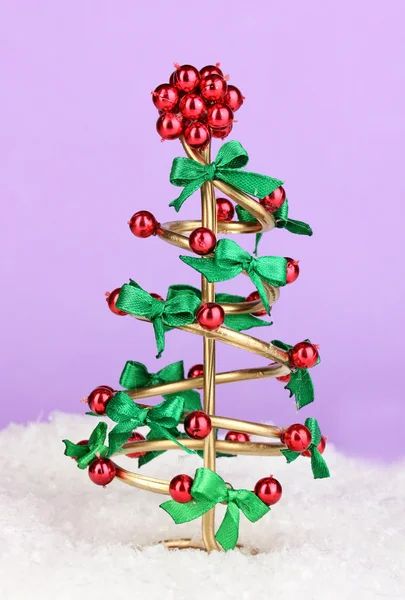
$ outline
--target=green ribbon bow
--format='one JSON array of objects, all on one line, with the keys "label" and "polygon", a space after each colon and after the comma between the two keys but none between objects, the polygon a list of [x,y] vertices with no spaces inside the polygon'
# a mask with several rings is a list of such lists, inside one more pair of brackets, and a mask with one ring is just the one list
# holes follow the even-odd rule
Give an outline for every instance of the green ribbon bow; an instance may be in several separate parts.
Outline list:
[{"label": "green ribbon bow", "polygon": [[62,440],[65,445],[65,450],[64,454],[69,457],[73,457],[77,459],[77,466],[81,469],[87,468],[92,461],[99,457],[105,457],[108,453],[108,448],[105,444],[107,429],[107,424],[104,422],[100,422],[95,428],[90,436],[87,445],[81,445],[73,443],[68,440]]},{"label": "green ribbon bow", "polygon": [[[182,360],[168,365],[156,373],[149,373],[145,365],[139,362],[133,361],[127,361],[121,374],[120,381],[121,386],[128,389],[136,389],[161,385],[176,382],[184,379],[184,365]],[[165,400],[169,400],[176,396],[184,399],[184,410],[190,412],[202,409],[200,395],[194,390],[185,390],[174,393],[162,395]]]},{"label": "green ribbon bow", "polygon": [[[290,372],[290,380],[284,388],[290,391],[290,397],[295,396],[297,410],[313,402],[315,398],[314,386],[310,375],[308,369],[299,369]],[[272,340],[272,344],[288,353],[292,346],[278,340]],[[318,358],[317,364],[320,362],[320,358]],[[309,339],[305,340],[309,342]]]},{"label": "green ribbon bow", "polygon": [[184,293],[166,301],[162,301],[152,297],[149,293],[144,290],[135,282],[131,280],[129,284],[124,284],[121,289],[117,302],[117,307],[121,310],[133,315],[145,317],[151,321],[153,325],[158,352],[156,359],[160,358],[165,348],[165,331],[169,330],[174,327],[178,327],[193,323],[195,319],[195,313],[200,305],[200,300],[194,294],[188,293]]},{"label": "green ribbon bow", "polygon": [[244,250],[235,242],[229,239],[221,239],[216,246],[215,253],[212,258],[205,257],[201,258],[197,258],[186,256],[180,256],[181,260],[204,275],[209,282],[213,283],[227,280],[233,278],[243,271],[247,273],[255,286],[268,313],[270,313],[270,307],[262,280],[271,285],[278,287],[286,285],[286,267],[287,263],[286,259],[282,257],[268,256],[257,258],[254,257]]},{"label": "green ribbon bow", "polygon": [[[312,236],[313,232],[311,228],[307,223],[291,219],[288,219],[288,199],[286,199],[282,206],[278,210],[273,213],[275,220],[275,226],[278,228],[284,228],[295,234]],[[240,222],[257,222],[257,220],[245,209],[238,204],[235,208]],[[254,254],[257,255],[258,251],[258,246],[263,235],[263,233],[257,233],[255,243]]]},{"label": "green ribbon bow", "polygon": [[233,140],[222,145],[219,150],[215,161],[207,166],[189,158],[175,158],[172,165],[170,176],[170,182],[176,186],[184,187],[181,195],[169,204],[178,212],[185,200],[202,186],[205,182],[217,179],[226,182],[255,197],[263,198],[282,185],[282,181],[260,174],[239,170],[247,165],[249,159],[248,154],[238,141]]},{"label": "green ribbon bow", "polygon": [[[330,477],[330,473],[326,463],[323,457],[317,448],[322,436],[317,420],[313,418],[307,418],[305,421],[305,426],[311,431],[312,440],[308,449],[311,454],[311,466],[314,478],[326,478]],[[302,453],[292,451],[292,450],[287,449],[285,450],[281,450],[282,454],[286,457],[288,463],[290,463],[297,459]]]},{"label": "green ribbon bow", "polygon": [[118,424],[109,432],[109,454],[110,456],[124,445],[131,436],[133,430],[141,426],[145,425],[149,427],[153,436],[147,439],[169,439],[173,441],[188,453],[192,454],[196,453],[182,445],[171,431],[178,426],[183,415],[184,409],[184,399],[179,397],[174,397],[150,408],[140,408],[125,392],[119,391],[114,396],[107,405],[106,410],[107,416]]},{"label": "green ribbon bow", "polygon": [[173,519],[176,524],[185,523],[200,517],[221,502],[225,502],[228,506],[223,520],[215,536],[218,542],[224,550],[234,549],[237,543],[239,533],[240,509],[251,522],[256,522],[271,510],[253,492],[244,489],[238,490],[229,489],[226,483],[217,473],[205,468],[197,468],[191,490],[192,500],[187,503],[179,503],[173,500],[167,501],[160,505]]},{"label": "green ribbon bow", "polygon": [[[272,325],[272,322],[268,322],[258,318],[250,314],[226,314],[224,324],[227,327],[238,332],[250,329],[256,327],[264,327]],[[169,287],[168,292],[168,298],[178,293],[182,293],[183,290],[188,290],[197,295],[201,300],[201,291],[195,287],[184,284],[176,284]],[[237,303],[246,301],[245,297],[238,295],[233,295],[225,293],[218,293],[215,297],[215,302],[222,303]]]}]

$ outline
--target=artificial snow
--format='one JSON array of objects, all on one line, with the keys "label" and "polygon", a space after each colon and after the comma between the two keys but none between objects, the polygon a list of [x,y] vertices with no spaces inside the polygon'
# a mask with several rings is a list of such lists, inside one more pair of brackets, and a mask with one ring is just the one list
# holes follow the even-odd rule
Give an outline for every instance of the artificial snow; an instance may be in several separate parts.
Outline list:
[{"label": "artificial snow", "polygon": [[[169,551],[155,543],[164,538],[198,536],[201,520],[177,526],[158,505],[167,497],[141,491],[115,480],[106,489],[93,485],[85,471],[80,471],[73,460],[63,455],[62,437],[77,441],[87,437],[96,422],[90,417],[66,415],[58,413],[47,423],[32,423],[26,427],[13,425],[0,432],[1,468],[0,501],[0,600],[155,600],[263,600],[279,598],[283,600],[366,600],[371,599],[404,600],[405,593],[405,463],[387,466],[346,458],[329,446],[324,454],[333,476],[326,480],[313,480],[308,459],[300,458],[288,466],[283,458],[223,458],[218,461],[218,472],[236,488],[252,488],[259,478],[272,474],[283,484],[283,497],[262,520],[253,525],[241,515],[241,543],[261,550],[260,554],[252,556],[238,550],[208,555],[196,550]],[[173,450],[164,454],[142,469],[145,474],[168,479],[179,473],[193,474],[196,467],[201,465],[201,460]],[[136,469],[136,460],[122,457],[116,462],[131,470]]]}]

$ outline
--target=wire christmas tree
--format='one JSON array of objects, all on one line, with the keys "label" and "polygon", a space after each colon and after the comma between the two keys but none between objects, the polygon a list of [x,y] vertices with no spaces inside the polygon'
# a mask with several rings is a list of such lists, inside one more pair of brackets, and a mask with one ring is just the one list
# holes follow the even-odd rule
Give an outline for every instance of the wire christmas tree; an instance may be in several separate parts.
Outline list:
[{"label": "wire christmas tree", "polygon": [[[252,489],[236,490],[216,472],[216,458],[241,454],[268,456],[284,456],[289,463],[302,456],[310,458],[314,478],[329,477],[329,472],[322,455],[326,442],[315,419],[283,428],[218,416],[215,409],[215,387],[220,384],[259,378],[275,378],[284,383],[298,409],[314,401],[314,390],[308,369],[320,362],[317,346],[306,340],[292,346],[280,341],[266,342],[241,332],[253,328],[270,326],[271,322],[262,318],[270,314],[271,305],[279,298],[279,287],[294,282],[299,273],[298,263],[290,258],[271,256],[256,257],[262,234],[276,227],[298,234],[313,235],[309,224],[289,219],[288,202],[280,180],[244,170],[249,156],[239,141],[224,142],[213,161],[210,146],[211,138],[225,139],[232,130],[235,112],[242,106],[244,98],[238,88],[229,84],[218,65],[205,67],[199,71],[191,65],[177,66],[168,83],[159,85],[151,96],[158,111],[157,131],[163,139],[180,139],[187,157],[174,159],[170,175],[171,184],[183,188],[179,196],[169,204],[177,211],[194,192],[201,190],[201,220],[160,224],[149,211],[138,211],[129,222],[132,233],[141,238],[157,236],[187,252],[179,258],[201,274],[201,290],[185,284],[170,285],[165,299],[149,293],[133,280],[107,295],[108,307],[117,315],[130,315],[153,324],[159,359],[164,351],[166,333],[174,328],[203,337],[203,364],[192,367],[185,378],[183,361],[170,364],[153,374],[141,362],[127,361],[120,378],[121,392],[104,385],[93,390],[87,399],[92,415],[109,417],[115,424],[109,431],[106,421],[99,422],[88,439],[75,444],[65,439],[65,455],[76,458],[78,469],[87,469],[93,483],[104,486],[116,478],[141,489],[172,496],[160,506],[179,524],[202,517],[202,542],[195,543],[190,540],[169,540],[164,543],[170,548],[199,547],[208,551],[233,549],[237,545],[240,511],[253,523],[265,516],[282,495],[282,486],[273,476],[261,478]],[[137,459],[140,468],[167,450],[178,450],[201,455],[203,462],[192,477],[186,474],[176,474],[170,482],[131,472],[117,465],[111,457],[122,454]],[[272,363],[266,366],[216,374],[215,359],[217,341],[250,351]],[[215,284],[233,278],[242,273],[249,277],[256,289],[247,297],[215,292]],[[257,234],[253,256],[229,238],[217,239],[217,234]],[[219,502],[227,505],[225,516],[217,529],[215,522],[215,507]],[[251,442],[250,434],[276,439],[277,443]],[[162,395],[163,401],[153,407],[142,402],[148,398]],[[141,425],[150,428],[145,439],[137,430]],[[224,441],[217,438],[217,429],[228,430]],[[215,189],[229,198],[215,198]],[[199,394],[196,389],[203,389],[203,406]]]}]

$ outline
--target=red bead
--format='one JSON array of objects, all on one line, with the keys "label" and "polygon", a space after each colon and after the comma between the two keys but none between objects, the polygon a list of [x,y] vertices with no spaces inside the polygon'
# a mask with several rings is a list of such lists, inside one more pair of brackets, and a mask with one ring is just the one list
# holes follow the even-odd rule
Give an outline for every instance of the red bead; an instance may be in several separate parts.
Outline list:
[{"label": "red bead", "polygon": [[[323,454],[326,447],[326,443],[327,439],[326,437],[322,436],[320,441],[318,445],[317,446],[317,450],[321,453],[319,454]],[[304,450],[306,451],[302,452],[302,456],[309,457],[311,457],[311,450]]]},{"label": "red bead", "polygon": [[207,76],[201,80],[200,85],[201,94],[204,99],[210,102],[219,102],[224,98],[227,91],[227,84],[224,78],[217,74],[213,74]]},{"label": "red bead", "polygon": [[178,102],[179,98],[179,94],[177,89],[173,85],[167,84],[160,84],[152,93],[152,99],[155,106],[158,110],[175,112],[176,106]]},{"label": "red bead", "polygon": [[193,483],[193,479],[189,476],[185,474],[181,474],[176,476],[170,481],[169,486],[169,493],[173,500],[180,503],[186,503],[191,501],[192,497],[190,492]]},{"label": "red bead", "polygon": [[161,115],[157,121],[156,126],[157,131],[163,140],[172,140],[180,137],[183,131],[183,124],[180,118],[175,114],[170,112],[166,112]]},{"label": "red bead", "polygon": [[158,294],[154,293],[150,293],[150,297],[151,296],[156,299],[159,300],[164,301],[164,298]]},{"label": "red bead", "polygon": [[[260,300],[260,296],[258,292],[254,291],[244,300],[247,302],[251,302],[255,301]],[[266,308],[252,313],[251,314],[255,316],[263,316],[267,314]]]},{"label": "red bead", "polygon": [[211,128],[211,133],[212,137],[219,139],[225,139],[230,133],[231,132],[233,127],[233,123],[230,124],[230,125],[224,128],[218,129]]},{"label": "red bead", "polygon": [[195,148],[204,148],[209,142],[211,138],[210,132],[207,126],[203,123],[197,121],[190,124],[186,129],[184,133],[184,137],[185,141],[190,147]]},{"label": "red bead", "polygon": [[256,484],[254,488],[254,492],[266,505],[270,506],[276,504],[280,499],[282,495],[282,487],[278,480],[271,476],[260,479]]},{"label": "red bead", "polygon": [[216,103],[208,108],[207,118],[207,122],[210,127],[217,129],[221,129],[227,127],[232,123],[233,119],[233,113],[231,109],[225,104],[221,103]]},{"label": "red bead", "polygon": [[225,319],[225,313],[221,305],[214,303],[203,303],[199,309],[196,316],[197,321],[201,327],[207,330],[212,331],[218,329],[223,323]]},{"label": "red bead", "polygon": [[108,402],[111,400],[115,393],[111,387],[107,386],[99,386],[92,391],[88,397],[87,402],[89,407],[92,412],[98,415],[105,415]]},{"label": "red bead", "polygon": [[215,74],[219,75],[223,77],[223,73],[221,69],[219,67],[220,63],[218,63],[214,66],[215,65],[208,65],[200,69],[200,79],[202,79],[210,75]]},{"label": "red bead", "polygon": [[194,439],[203,439],[207,437],[210,433],[212,429],[211,419],[205,412],[201,411],[195,411],[188,414],[184,422],[184,428],[188,436]]},{"label": "red bead", "polygon": [[285,257],[287,261],[286,274],[286,283],[289,284],[295,282],[299,275],[300,270],[299,268],[298,261],[288,257]]},{"label": "red bead", "polygon": [[172,72],[169,78],[169,81],[170,85],[175,86],[176,86],[176,79],[177,71],[173,71],[175,72]]},{"label": "red bead", "polygon": [[217,220],[223,222],[227,222],[232,221],[235,211],[234,207],[231,201],[225,198],[216,198],[216,206]]},{"label": "red bead", "polygon": [[124,316],[128,314],[127,313],[117,308],[116,305],[119,295],[121,288],[115,288],[111,293],[107,292],[106,295],[106,300],[108,304],[109,309],[115,314],[120,316]]},{"label": "red bead", "polygon": [[309,342],[304,341],[296,344],[289,352],[290,362],[293,367],[301,369],[313,367],[317,362],[319,357],[318,349],[318,345],[314,345]]},{"label": "red bead", "polygon": [[[127,443],[145,441],[145,437],[141,434],[139,432],[133,431],[131,436],[127,441]],[[146,454],[146,451],[142,452],[135,452],[127,454],[126,455],[127,457],[134,458],[138,458]]]},{"label": "red bead", "polygon": [[199,95],[194,93],[190,93],[185,95],[180,102],[180,111],[184,118],[188,119],[193,120],[199,119],[206,111],[206,106],[203,100]]},{"label": "red bead", "polygon": [[241,443],[248,442],[250,441],[250,437],[247,433],[232,431],[228,431],[225,437],[225,441],[237,442]]},{"label": "red bead", "polygon": [[281,434],[280,438],[281,442],[287,446],[291,450],[295,452],[302,452],[308,448],[311,443],[312,437],[310,432],[308,428],[301,424],[294,424],[290,426]]},{"label": "red bead", "polygon": [[116,468],[114,463],[110,459],[106,458],[99,458],[90,463],[88,470],[88,474],[91,481],[97,485],[105,486],[109,484],[114,478],[116,474]]},{"label": "red bead", "polygon": [[290,379],[290,374],[283,376],[281,376],[276,378],[277,380],[283,383],[289,383]]},{"label": "red bead", "polygon": [[146,210],[142,210],[134,214],[131,218],[128,224],[132,233],[136,236],[142,238],[146,238],[151,236],[155,234],[158,226],[156,219],[153,214]]},{"label": "red bead", "polygon": [[286,198],[286,194],[284,188],[280,186],[270,194],[264,198],[259,201],[265,208],[269,213],[273,213],[281,207],[284,202]]},{"label": "red bead", "polygon": [[227,90],[224,101],[234,112],[238,110],[242,105],[244,100],[243,96],[238,88],[232,85],[228,85]]},{"label": "red bead", "polygon": [[[88,444],[88,440],[82,440],[78,442],[77,443],[76,445],[84,446]],[[77,458],[79,458],[75,456],[73,457],[71,458],[77,460]]]},{"label": "red bead", "polygon": [[191,232],[189,239],[189,245],[191,250],[197,254],[202,255],[206,255],[212,252],[216,245],[216,237],[214,233],[209,229],[204,227],[200,227]]},{"label": "red bead", "polygon": [[194,90],[198,85],[200,80],[200,76],[198,70],[194,67],[190,65],[184,65],[178,67],[175,77],[175,84],[178,89],[184,92],[190,92]]},{"label": "red bead", "polygon": [[188,378],[195,378],[203,376],[204,369],[203,364],[197,364],[190,368],[190,370],[188,372]]}]

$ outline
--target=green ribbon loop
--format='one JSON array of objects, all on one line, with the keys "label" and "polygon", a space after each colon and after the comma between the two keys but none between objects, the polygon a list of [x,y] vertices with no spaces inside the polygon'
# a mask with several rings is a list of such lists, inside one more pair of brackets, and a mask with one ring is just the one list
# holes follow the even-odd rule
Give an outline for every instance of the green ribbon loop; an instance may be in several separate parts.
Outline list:
[{"label": "green ribbon loop", "polygon": [[[313,475],[315,479],[319,478],[321,479],[330,477],[330,473],[327,465],[322,455],[317,448],[317,447],[321,440],[322,435],[317,420],[313,418],[307,418],[305,421],[305,425],[311,433],[312,439],[311,443],[308,449],[311,454],[311,467]],[[297,459],[303,453],[295,452],[288,449],[286,450],[281,450],[282,454],[286,457],[287,463],[290,463]]]},{"label": "green ribbon loop", "polygon": [[88,467],[90,463],[98,457],[105,457],[108,453],[108,448],[105,444],[105,442],[107,431],[107,424],[104,422],[99,422],[91,434],[87,445],[81,445],[73,443],[68,440],[63,440],[65,447],[64,455],[77,458],[77,465],[80,469],[84,469]]},{"label": "green ribbon loop", "polygon": [[255,197],[264,198],[284,183],[280,180],[256,173],[240,170],[248,164],[249,158],[247,152],[238,141],[233,140],[222,145],[219,150],[215,161],[207,166],[189,158],[175,158],[172,165],[170,176],[170,181],[174,186],[185,187],[179,196],[169,204],[178,212],[186,199],[201,187],[204,183],[215,179],[224,181]]},{"label": "green ribbon loop", "polygon": [[162,301],[152,297],[149,293],[144,290],[135,282],[131,280],[129,284],[124,284],[121,289],[117,302],[117,307],[121,310],[133,315],[147,318],[152,322],[158,351],[157,358],[160,358],[165,348],[165,330],[190,324],[194,322],[196,311],[200,305],[200,301],[196,295],[189,292],[185,292],[165,301]]},{"label": "green ribbon loop", "polygon": [[[290,398],[295,396],[297,410],[313,402],[315,398],[314,386],[308,369],[298,369],[290,373],[290,380],[284,388],[290,391]],[[278,340],[272,340],[272,344],[288,353],[292,346]],[[317,362],[320,363],[320,357]],[[304,341],[310,341],[309,339]]]},{"label": "green ribbon loop", "polygon": [[[120,381],[121,386],[128,389],[136,389],[177,382],[184,379],[184,365],[182,360],[168,365],[156,373],[149,373],[145,365],[139,362],[133,361],[127,361],[121,374]],[[202,409],[200,396],[196,390],[186,390],[163,395],[166,401],[176,396],[184,399],[184,410],[189,412]]]},{"label": "green ribbon loop", "polygon": [[106,406],[106,415],[117,424],[109,433],[109,447],[108,454],[110,456],[122,447],[128,440],[131,435],[133,430],[144,425],[148,426],[155,439],[169,439],[173,441],[188,453],[194,454],[195,452],[187,448],[178,441],[177,438],[171,431],[179,425],[184,411],[184,399],[180,397],[176,396],[153,407],[149,408],[142,408],[135,403],[125,392],[118,391]]},{"label": "green ribbon loop", "polygon": [[176,524],[185,523],[200,517],[220,502],[228,503],[227,509],[223,520],[215,536],[219,544],[226,550],[234,549],[237,543],[239,532],[240,510],[252,522],[256,522],[271,510],[253,492],[245,489],[237,490],[229,489],[224,481],[217,473],[205,468],[197,468],[191,490],[191,494],[193,498],[190,502],[182,504],[172,500],[165,502],[160,505],[173,519]]},{"label": "green ribbon loop", "polygon": [[217,244],[214,256],[211,258],[197,258],[186,256],[180,256],[181,260],[205,276],[208,281],[212,283],[228,280],[233,278],[243,271],[247,273],[255,286],[259,294],[266,311],[270,314],[270,307],[263,283],[263,281],[269,284],[278,287],[286,285],[286,267],[287,263],[286,259],[282,257],[268,256],[257,258],[254,257],[244,250],[235,242],[229,239],[221,239]]}]

